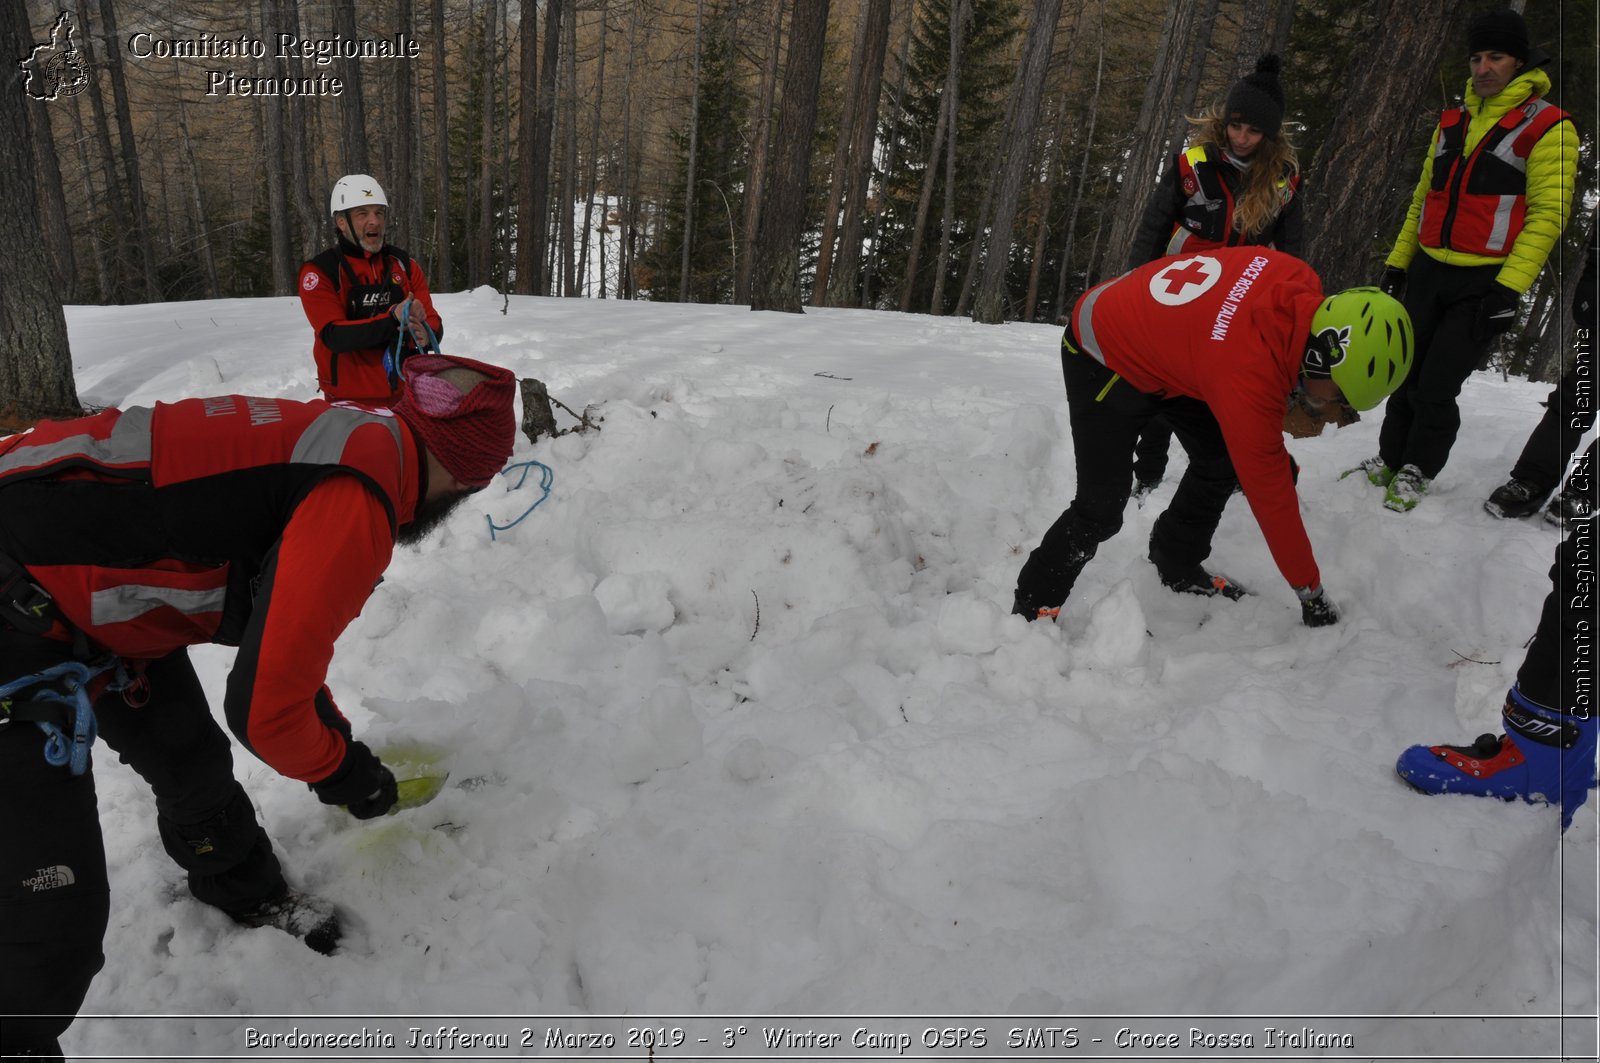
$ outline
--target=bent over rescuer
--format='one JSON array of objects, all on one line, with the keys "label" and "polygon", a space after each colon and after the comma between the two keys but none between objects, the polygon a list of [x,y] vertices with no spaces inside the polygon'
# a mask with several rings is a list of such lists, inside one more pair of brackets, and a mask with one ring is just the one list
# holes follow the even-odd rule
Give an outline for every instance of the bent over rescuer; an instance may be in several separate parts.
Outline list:
[{"label": "bent over rescuer", "polygon": [[186,652],[192,644],[237,646],[222,711],[237,741],[266,764],[363,820],[387,812],[398,798],[395,777],[353,733],[324,682],[338,636],[360,611],[388,564],[395,544],[416,542],[461,500],[490,481],[513,450],[515,380],[509,370],[433,354],[409,360],[394,411],[240,396],[197,398],[52,423],[0,440],[0,794],[8,811],[0,820],[0,1000],[11,1017],[0,1023],[3,1052],[59,1058],[59,1041],[99,968],[111,901],[90,748],[97,735],[152,787],[161,845],[184,870],[193,896],[247,926],[281,928],[322,953],[337,947],[342,925],[332,906],[290,889],[248,796],[233,776],[231,749]]}]

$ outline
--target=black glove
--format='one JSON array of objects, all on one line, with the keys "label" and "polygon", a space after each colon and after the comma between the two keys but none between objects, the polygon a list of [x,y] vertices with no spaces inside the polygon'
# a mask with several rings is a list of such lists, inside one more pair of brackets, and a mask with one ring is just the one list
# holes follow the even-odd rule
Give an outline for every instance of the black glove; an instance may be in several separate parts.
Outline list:
[{"label": "black glove", "polygon": [[1386,266],[1382,277],[1378,285],[1379,289],[1386,294],[1396,299],[1401,299],[1405,288],[1407,274],[1405,269],[1392,266]]},{"label": "black glove", "polygon": [[1521,295],[1496,281],[1492,283],[1479,302],[1472,330],[1474,340],[1483,341],[1507,331],[1515,324]]},{"label": "black glove", "polygon": [[1337,622],[1339,618],[1338,609],[1320,586],[1295,589],[1301,603],[1303,623],[1309,627],[1329,626]]},{"label": "black glove", "polygon": [[345,755],[338,768],[327,779],[309,785],[321,802],[328,804],[344,805],[352,816],[364,820],[373,818],[388,812],[398,800],[397,783],[392,773],[365,744],[358,741],[347,741]]}]

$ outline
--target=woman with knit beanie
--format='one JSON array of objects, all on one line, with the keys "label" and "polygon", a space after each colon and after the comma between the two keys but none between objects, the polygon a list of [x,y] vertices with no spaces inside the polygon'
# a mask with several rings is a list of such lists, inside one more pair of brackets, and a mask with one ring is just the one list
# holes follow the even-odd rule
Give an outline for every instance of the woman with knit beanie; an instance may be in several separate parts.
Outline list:
[{"label": "woman with knit beanie", "polygon": [[[1298,194],[1300,175],[1295,149],[1283,130],[1285,96],[1278,76],[1282,66],[1277,56],[1269,53],[1258,60],[1254,72],[1235,81],[1224,102],[1189,120],[1194,128],[1189,147],[1168,164],[1137,230],[1125,268],[1130,270],[1160,257],[1242,244],[1269,246],[1299,257],[1302,251],[1302,226]],[[1171,431],[1159,418],[1151,421],[1140,440],[1136,457],[1134,498],[1140,502],[1164,477]]]}]

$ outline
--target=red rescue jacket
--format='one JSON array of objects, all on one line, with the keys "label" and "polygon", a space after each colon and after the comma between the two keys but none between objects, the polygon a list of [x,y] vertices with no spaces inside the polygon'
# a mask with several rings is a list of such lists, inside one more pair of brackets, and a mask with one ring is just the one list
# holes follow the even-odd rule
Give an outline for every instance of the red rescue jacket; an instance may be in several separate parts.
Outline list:
[{"label": "red rescue jacket", "polygon": [[406,424],[393,414],[314,402],[229,396],[107,411],[79,420],[42,423],[29,433],[0,440],[0,549],[17,561],[94,646],[128,659],[157,658],[189,645],[212,643],[239,647],[223,704],[230,728],[255,755],[286,776],[312,783],[328,777],[343,759],[342,719],[324,683],[335,640],[362,607],[390,559],[396,528],[412,519],[418,500],[420,451]]},{"label": "red rescue jacket", "polygon": [[1282,427],[1310,333],[1310,322],[1323,297],[1320,280],[1308,264],[1286,253],[1257,247],[1233,247],[1153,262],[1089,290],[1074,307],[1072,323],[1078,346],[1142,392],[1166,396],[1184,395],[1205,402],[1217,419],[1242,488],[1282,575],[1296,588],[1320,585],[1320,575],[1300,514]]},{"label": "red rescue jacket", "polygon": [[432,303],[423,270],[401,249],[386,244],[378,254],[369,254],[341,237],[339,244],[303,264],[299,276],[299,291],[303,309],[315,333],[314,350],[319,388],[329,400],[342,399],[383,406],[397,399],[383,364],[384,351],[394,345],[400,327],[390,308],[413,295],[436,338],[443,335],[442,321]]}]

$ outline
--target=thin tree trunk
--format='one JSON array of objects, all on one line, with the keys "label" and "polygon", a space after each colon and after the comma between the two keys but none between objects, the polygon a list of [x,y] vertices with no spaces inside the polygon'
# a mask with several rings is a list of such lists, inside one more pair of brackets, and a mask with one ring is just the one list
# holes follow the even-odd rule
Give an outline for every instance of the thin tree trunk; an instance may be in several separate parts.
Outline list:
[{"label": "thin tree trunk", "polygon": [[74,137],[83,185],[89,199],[88,218],[88,229],[91,252],[95,267],[99,301],[104,303],[113,301],[113,282],[108,271],[107,255],[101,233],[101,220],[92,205],[103,200],[94,182],[94,172],[88,156],[89,139],[84,129],[80,107],[75,99],[71,112],[73,123]]},{"label": "thin tree trunk", "polygon": [[1169,0],[1168,12],[1155,54],[1154,67],[1146,87],[1121,178],[1121,187],[1115,201],[1107,247],[1115,249],[1127,248],[1152,192],[1167,148],[1168,133],[1173,126],[1173,115],[1178,112],[1179,81],[1184,63],[1184,50],[1180,43],[1192,39],[1197,6],[1192,0]]},{"label": "thin tree trunk", "polygon": [[537,10],[533,0],[522,0],[519,29],[520,39],[518,97],[519,101],[518,144],[518,169],[516,281],[514,291],[526,295],[535,294],[537,253],[533,230],[536,224],[537,210],[534,200],[535,172],[540,160],[536,154],[538,91],[537,65],[538,53],[538,25]]},{"label": "thin tree trunk", "polygon": [[[1105,0],[1097,0],[1097,64],[1094,90],[1090,101],[1088,127],[1083,141],[1084,146],[1066,230],[1066,235],[1057,282],[1055,303],[1058,321],[1063,322],[1070,309],[1067,305],[1067,285],[1078,220],[1088,173],[1105,65],[1105,49],[1104,22]],[[1089,259],[1092,269],[1093,251]]]},{"label": "thin tree trunk", "polygon": [[496,92],[495,64],[494,60],[497,48],[497,30],[498,0],[485,0],[482,30],[485,52],[482,66],[483,86],[480,131],[478,189],[477,252],[474,269],[476,276],[472,284],[490,284],[493,235],[493,218],[494,104]]},{"label": "thin tree trunk", "polygon": [[540,71],[535,132],[533,207],[530,222],[536,273],[534,294],[551,295],[549,261],[549,243],[551,150],[555,112],[555,101],[564,0],[547,0],[542,59]]},{"label": "thin tree trunk", "polygon": [[815,279],[810,302],[814,306],[825,305],[841,205],[845,190],[858,103],[865,91],[861,81],[864,68],[869,18],[872,14],[864,3],[859,12],[846,78],[842,112],[832,162],[829,194],[822,220]]},{"label": "thin tree trunk", "polygon": [[[594,83],[595,98],[588,153],[589,176],[578,261],[579,290],[573,294],[589,295],[589,251],[593,222],[593,215],[599,175],[599,134],[603,117],[604,79],[608,29],[608,0],[602,0],[599,9],[600,26],[598,40],[597,70]],[[604,295],[604,241],[600,240],[600,294]]]},{"label": "thin tree trunk", "polygon": [[944,293],[954,221],[956,160],[957,146],[960,61],[967,23],[970,17],[970,4],[965,0],[951,0],[950,35],[950,59],[945,91],[947,98],[947,126],[945,168],[945,193],[941,224],[940,244],[936,262],[935,286],[928,312],[937,315],[943,315]]},{"label": "thin tree trunk", "polygon": [[[769,14],[770,42],[761,77],[754,137],[748,165],[747,187],[744,206],[744,230],[747,248],[751,246],[757,228],[765,192],[773,111],[781,52],[783,12],[786,0],[770,0]],[[736,272],[735,303],[747,303],[750,299],[750,282],[753,253],[749,251]]]},{"label": "thin tree trunk", "polygon": [[[415,246],[420,195],[415,129],[416,115],[411,62],[403,61],[394,63],[393,104],[393,153],[387,178],[398,194],[390,198],[389,219],[406,247]],[[414,36],[414,19],[413,0],[397,0],[396,22],[398,32],[410,37]]]},{"label": "thin tree trunk", "polygon": [[890,0],[865,0],[863,17],[867,22],[867,32],[863,47],[866,54],[859,80],[859,97],[851,139],[849,168],[843,211],[843,222],[831,284],[830,303],[839,306],[853,306],[860,302],[858,291],[864,224],[868,207],[873,151],[877,128],[890,23]]},{"label": "thin tree trunk", "polygon": [[[126,174],[138,253],[142,268],[145,297],[149,301],[160,301],[161,295],[144,198],[138,153],[133,131],[129,98],[119,48],[108,48],[107,66],[110,72],[124,165]],[[112,0],[100,0],[101,19],[109,42],[119,42]]]},{"label": "thin tree trunk", "polygon": [[[283,96],[274,94],[263,101],[264,117],[264,158],[260,161],[264,169],[268,202],[271,255],[269,268],[274,296],[284,296],[294,293],[294,265],[289,236],[289,213],[286,184],[282,176],[283,162],[285,158],[285,104]],[[264,36],[271,33],[267,26],[273,18],[271,6],[264,6],[261,12]],[[271,67],[274,76],[283,77],[284,64],[281,58],[272,58]]]},{"label": "thin tree trunk", "polygon": [[1189,54],[1175,112],[1172,116],[1165,147],[1160,157],[1163,162],[1182,148],[1187,138],[1189,126],[1187,116],[1196,113],[1199,88],[1205,68],[1220,0],[1199,0],[1200,6],[1197,28],[1188,44]]},{"label": "thin tree trunk", "polygon": [[[289,178],[288,194],[294,215],[299,224],[298,254],[302,260],[312,257],[329,236],[331,225],[328,194],[331,188],[312,190],[312,143],[316,142],[311,122],[320,109],[307,106],[305,100],[298,97],[286,102],[284,138],[287,142]],[[274,24],[279,31],[302,34],[298,5],[288,0],[268,0],[269,8],[275,8]],[[303,62],[299,55],[289,55],[285,75],[297,81],[303,76]],[[408,72],[410,64],[400,63]]]},{"label": "thin tree trunk", "polygon": [[566,21],[567,53],[564,65],[567,75],[567,90],[563,106],[565,130],[562,177],[562,193],[558,216],[560,226],[563,273],[562,294],[570,297],[577,294],[575,216],[578,170],[577,10],[576,5]]},{"label": "thin tree trunk", "polygon": [[931,203],[955,96],[947,91],[943,99],[924,171],[924,177],[915,214],[900,305],[901,312],[909,311],[927,223],[931,210]]},{"label": "thin tree trunk", "polygon": [[444,53],[445,20],[444,11],[445,0],[433,0],[431,12],[433,90],[432,109],[434,117],[434,215],[433,230],[435,287],[439,290],[448,290],[453,287],[449,215],[449,188],[448,89]]},{"label": "thin tree trunk", "polygon": [[[1061,143],[1065,135],[1067,108],[1064,100],[1057,103],[1056,116],[1041,171],[1044,179],[1032,182],[1031,204],[1036,217],[1035,236],[1031,252],[1029,279],[1020,320],[1032,321],[1036,307],[1050,228],[1049,223],[1054,190],[1058,177],[1055,171]],[[1067,70],[1063,77],[1063,83],[1070,83],[1071,63],[1070,55]]]},{"label": "thin tree trunk", "polygon": [[686,164],[683,234],[680,250],[680,270],[678,292],[678,302],[688,302],[690,290],[690,260],[695,228],[695,200],[698,154],[699,100],[703,38],[703,0],[696,0],[689,120],[689,140]]},{"label": "thin tree trunk", "polygon": [[1061,16],[1062,0],[1035,0],[1013,93],[1012,121],[1005,138],[1008,148],[1000,178],[996,205],[973,314],[975,322],[994,324],[1006,319],[1007,303],[1005,282],[1009,267],[1011,244],[1022,187],[1034,154],[1034,144],[1043,89],[1055,36]]},{"label": "thin tree trunk", "polygon": [[[338,98],[341,123],[341,156],[346,173],[370,173],[370,167],[363,97],[362,62],[356,58],[347,58],[340,61],[341,77],[345,88]],[[333,0],[332,9],[335,33],[347,41],[359,39],[356,20],[355,0]]]},{"label": "thin tree trunk", "polygon": [[[900,162],[897,156],[900,122],[903,112],[903,101],[909,69],[909,49],[916,18],[916,0],[911,0],[907,17],[906,27],[899,53],[899,63],[894,92],[894,106],[887,140],[889,147],[884,166],[884,173],[895,173]],[[874,252],[866,261],[862,290],[862,308],[870,308],[875,302],[874,284],[882,256],[881,245],[884,196],[873,196],[872,232],[871,236]]]},{"label": "thin tree trunk", "polygon": [[[77,0],[79,24],[83,26],[82,43],[88,65],[89,81],[85,94],[89,97],[93,122],[94,142],[99,150],[99,162],[106,181],[106,202],[111,214],[111,287],[103,294],[107,301],[120,302],[125,300],[128,286],[129,256],[128,244],[132,231],[126,194],[116,160],[116,153],[110,139],[109,122],[100,85],[99,71],[101,66],[96,57],[95,35],[88,17],[87,0]],[[119,46],[113,40],[112,48]]]},{"label": "thin tree trunk", "polygon": [[806,190],[815,135],[817,103],[826,33],[829,0],[811,0],[796,5],[776,136],[779,151],[769,193],[765,195],[752,254],[752,309],[802,313],[800,278],[800,244],[805,226]]},{"label": "thin tree trunk", "polygon": [[178,126],[185,158],[194,213],[193,224],[205,282],[206,297],[214,299],[220,297],[220,287],[198,164],[194,152],[184,103],[181,96],[177,101]]},{"label": "thin tree trunk", "polygon": [[56,290],[64,301],[73,301],[77,287],[76,264],[66,207],[64,186],[53,133],[49,105],[24,93],[22,97],[29,111],[31,132],[31,156],[39,199],[38,210]]},{"label": "thin tree trunk", "polygon": [[623,87],[623,143],[617,191],[617,211],[619,231],[618,269],[616,294],[619,299],[633,298],[633,283],[632,234],[634,206],[636,199],[632,184],[636,170],[633,154],[633,80],[635,69],[639,6],[631,3],[630,10],[628,48]]},{"label": "thin tree trunk", "polygon": [[[0,164],[8,194],[0,199],[0,245],[7,249],[0,262],[0,349],[7,353],[0,360],[0,401],[23,417],[68,416],[81,411],[75,389],[65,316],[47,258],[36,203],[35,175],[31,151],[8,150]],[[27,95],[20,90],[21,70],[13,63],[0,91],[0,141],[11,146],[31,143],[33,135]],[[33,43],[31,29],[23,4],[8,4],[0,19],[0,57],[28,56]]]}]

